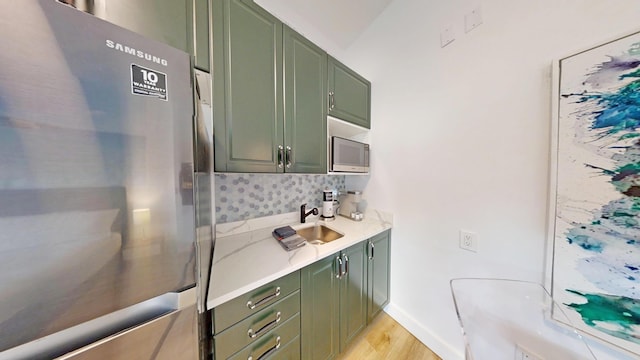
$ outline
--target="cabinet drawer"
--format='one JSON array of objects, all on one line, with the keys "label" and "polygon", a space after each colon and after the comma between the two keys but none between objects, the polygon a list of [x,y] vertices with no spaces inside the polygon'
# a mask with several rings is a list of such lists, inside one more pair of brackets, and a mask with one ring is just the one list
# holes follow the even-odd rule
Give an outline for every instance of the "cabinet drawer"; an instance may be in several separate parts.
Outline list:
[{"label": "cabinet drawer", "polygon": [[225,359],[240,349],[251,343],[260,339],[272,330],[283,324],[289,319],[299,313],[300,305],[300,292],[296,291],[285,298],[271,305],[257,313],[214,336],[215,359]]},{"label": "cabinet drawer", "polygon": [[276,358],[280,360],[300,360],[301,358],[300,345],[301,347],[300,340],[299,336],[292,341],[285,345],[274,354],[273,358]]},{"label": "cabinet drawer", "polygon": [[292,273],[227,302],[213,309],[212,314],[213,334],[219,333],[236,323],[253,314],[257,313],[265,307],[282,299],[300,288],[300,275],[298,271]]},{"label": "cabinet drawer", "polygon": [[233,360],[246,360],[250,359],[255,360],[279,359],[294,360],[300,359],[300,343],[299,339],[300,325],[300,316],[299,313],[277,328],[268,333],[259,340],[254,342],[228,359]]}]

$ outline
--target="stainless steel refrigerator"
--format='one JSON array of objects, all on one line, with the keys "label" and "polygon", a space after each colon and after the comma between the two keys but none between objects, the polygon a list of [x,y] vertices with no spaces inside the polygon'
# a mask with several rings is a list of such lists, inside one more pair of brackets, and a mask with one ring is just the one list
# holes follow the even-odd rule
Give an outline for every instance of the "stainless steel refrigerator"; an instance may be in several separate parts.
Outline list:
[{"label": "stainless steel refrigerator", "polygon": [[21,1],[0,1],[0,359],[197,359],[199,355],[198,318],[203,316],[201,295],[206,281],[207,255],[212,225],[207,213],[197,213],[198,204],[210,204],[211,194],[206,166],[207,146],[195,143],[198,127],[194,125],[193,72],[188,54],[120,28],[54,0],[25,0]]}]

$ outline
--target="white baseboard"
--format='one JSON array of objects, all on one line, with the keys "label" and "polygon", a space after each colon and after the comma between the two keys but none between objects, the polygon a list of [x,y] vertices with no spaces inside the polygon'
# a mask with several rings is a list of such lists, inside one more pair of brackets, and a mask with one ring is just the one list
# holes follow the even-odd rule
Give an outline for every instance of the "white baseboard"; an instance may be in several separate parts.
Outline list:
[{"label": "white baseboard", "polygon": [[444,360],[464,360],[464,353],[458,349],[453,347],[428,329],[422,324],[417,321],[402,309],[398,307],[393,303],[389,303],[383,310],[409,331],[419,340]]}]

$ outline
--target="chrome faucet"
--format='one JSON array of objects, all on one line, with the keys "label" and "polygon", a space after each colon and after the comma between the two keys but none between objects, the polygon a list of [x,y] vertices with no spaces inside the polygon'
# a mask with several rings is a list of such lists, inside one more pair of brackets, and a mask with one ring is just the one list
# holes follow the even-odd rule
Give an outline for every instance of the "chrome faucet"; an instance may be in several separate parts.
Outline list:
[{"label": "chrome faucet", "polygon": [[302,204],[300,208],[300,221],[301,223],[305,223],[306,222],[306,218],[312,214],[314,215],[318,215],[318,208],[314,208],[308,212],[306,212],[306,205],[308,204],[304,203],[306,204]]}]

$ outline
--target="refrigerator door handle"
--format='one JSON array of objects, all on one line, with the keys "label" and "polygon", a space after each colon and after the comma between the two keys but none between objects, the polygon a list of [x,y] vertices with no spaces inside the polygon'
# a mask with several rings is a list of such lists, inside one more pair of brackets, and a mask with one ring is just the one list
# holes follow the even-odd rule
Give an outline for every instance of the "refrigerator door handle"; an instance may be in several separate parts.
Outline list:
[{"label": "refrigerator door handle", "polygon": [[195,287],[178,293],[168,293],[176,298],[175,303],[176,304],[175,311],[182,310],[196,304],[197,300],[197,291]]},{"label": "refrigerator door handle", "polygon": [[0,360],[42,358],[56,358],[67,354],[71,355],[76,350],[92,344],[104,341],[114,335],[129,329],[142,325],[160,317],[196,305],[196,288],[191,288],[179,293],[167,293],[87,322],[69,328],[28,343],[0,352]]}]

